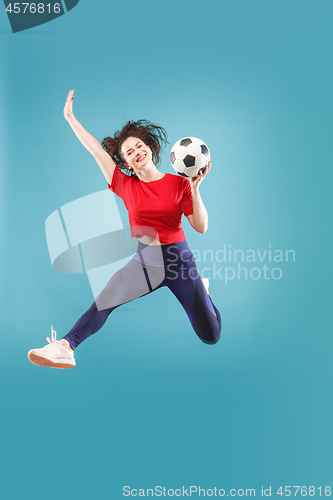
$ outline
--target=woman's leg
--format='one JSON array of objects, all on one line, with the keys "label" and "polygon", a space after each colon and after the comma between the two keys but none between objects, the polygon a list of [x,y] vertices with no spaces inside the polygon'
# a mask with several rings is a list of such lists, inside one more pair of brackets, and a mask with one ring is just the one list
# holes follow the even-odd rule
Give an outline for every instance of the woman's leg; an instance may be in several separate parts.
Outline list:
[{"label": "woman's leg", "polygon": [[222,323],[220,313],[213,303],[205,288],[197,268],[194,257],[190,250],[184,250],[181,251],[177,250],[179,256],[178,261],[168,265],[166,271],[165,284],[177,298],[182,305],[197,335],[204,343],[211,344],[217,343],[220,338]]},{"label": "woman's leg", "polygon": [[82,315],[72,328],[61,340],[66,339],[73,350],[82,342],[91,335],[97,332],[103,326],[107,319],[109,315],[115,308],[111,308],[99,311],[98,310],[95,301],[94,301],[90,308]]},{"label": "woman's leg", "polygon": [[161,257],[156,258],[151,262],[150,250],[139,244],[138,252],[134,256],[122,269],[115,273],[87,311],[82,315],[70,331],[61,340],[66,339],[73,350],[87,338],[101,329],[111,312],[121,305],[143,296],[158,288],[161,284],[165,275],[164,266],[158,265],[161,261]]},{"label": "woman's leg", "polygon": [[160,258],[156,258],[156,250],[151,257],[150,250],[146,250],[143,245],[139,244],[138,251],[127,265],[114,274],[105,287],[88,310],[81,317],[67,335],[57,341],[52,332],[52,342],[48,339],[49,344],[42,348],[29,350],[28,359],[33,363],[40,366],[59,368],[70,368],[76,366],[73,350],[84,340],[99,330],[104,324],[110,313],[119,306],[147,294],[161,286],[165,275],[164,268]]}]

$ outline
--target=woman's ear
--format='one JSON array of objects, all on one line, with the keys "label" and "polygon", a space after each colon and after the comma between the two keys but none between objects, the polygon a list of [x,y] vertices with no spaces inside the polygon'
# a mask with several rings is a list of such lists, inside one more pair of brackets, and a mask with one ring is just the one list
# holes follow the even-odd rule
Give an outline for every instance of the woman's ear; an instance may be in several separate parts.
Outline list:
[{"label": "woman's ear", "polygon": [[130,170],[133,168],[131,167],[125,163],[123,163],[123,166],[128,169]]}]

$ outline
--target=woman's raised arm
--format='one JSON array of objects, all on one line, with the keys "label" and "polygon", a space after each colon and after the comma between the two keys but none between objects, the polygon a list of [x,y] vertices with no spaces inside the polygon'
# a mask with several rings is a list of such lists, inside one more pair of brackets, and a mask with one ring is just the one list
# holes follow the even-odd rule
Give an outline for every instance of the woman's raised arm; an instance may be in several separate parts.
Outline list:
[{"label": "woman's raised arm", "polygon": [[105,151],[99,141],[94,137],[78,122],[73,113],[73,98],[74,90],[71,90],[68,95],[64,109],[64,116],[80,141],[93,156],[100,167],[108,183],[111,184],[113,173],[116,165],[109,154]]}]

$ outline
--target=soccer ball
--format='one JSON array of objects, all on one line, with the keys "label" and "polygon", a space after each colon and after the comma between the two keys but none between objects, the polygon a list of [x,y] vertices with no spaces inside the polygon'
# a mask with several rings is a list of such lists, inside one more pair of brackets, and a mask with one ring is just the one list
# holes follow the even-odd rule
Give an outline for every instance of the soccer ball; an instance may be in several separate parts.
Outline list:
[{"label": "soccer ball", "polygon": [[188,137],[181,139],[175,143],[171,150],[170,157],[171,165],[178,174],[187,177],[194,177],[199,175],[200,169],[203,173],[206,166],[210,159],[210,152],[206,144],[200,139],[192,137]]}]

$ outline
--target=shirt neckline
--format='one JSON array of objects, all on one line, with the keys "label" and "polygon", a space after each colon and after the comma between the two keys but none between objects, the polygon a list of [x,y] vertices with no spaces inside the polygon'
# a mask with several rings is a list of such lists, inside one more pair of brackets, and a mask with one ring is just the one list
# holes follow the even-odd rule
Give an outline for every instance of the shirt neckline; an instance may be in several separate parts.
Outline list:
[{"label": "shirt neckline", "polygon": [[138,176],[138,179],[139,181],[145,184],[155,183],[160,181],[164,179],[166,175],[166,173],[164,173],[163,177],[162,177],[159,179],[158,179],[151,181],[146,182],[141,180]]}]

